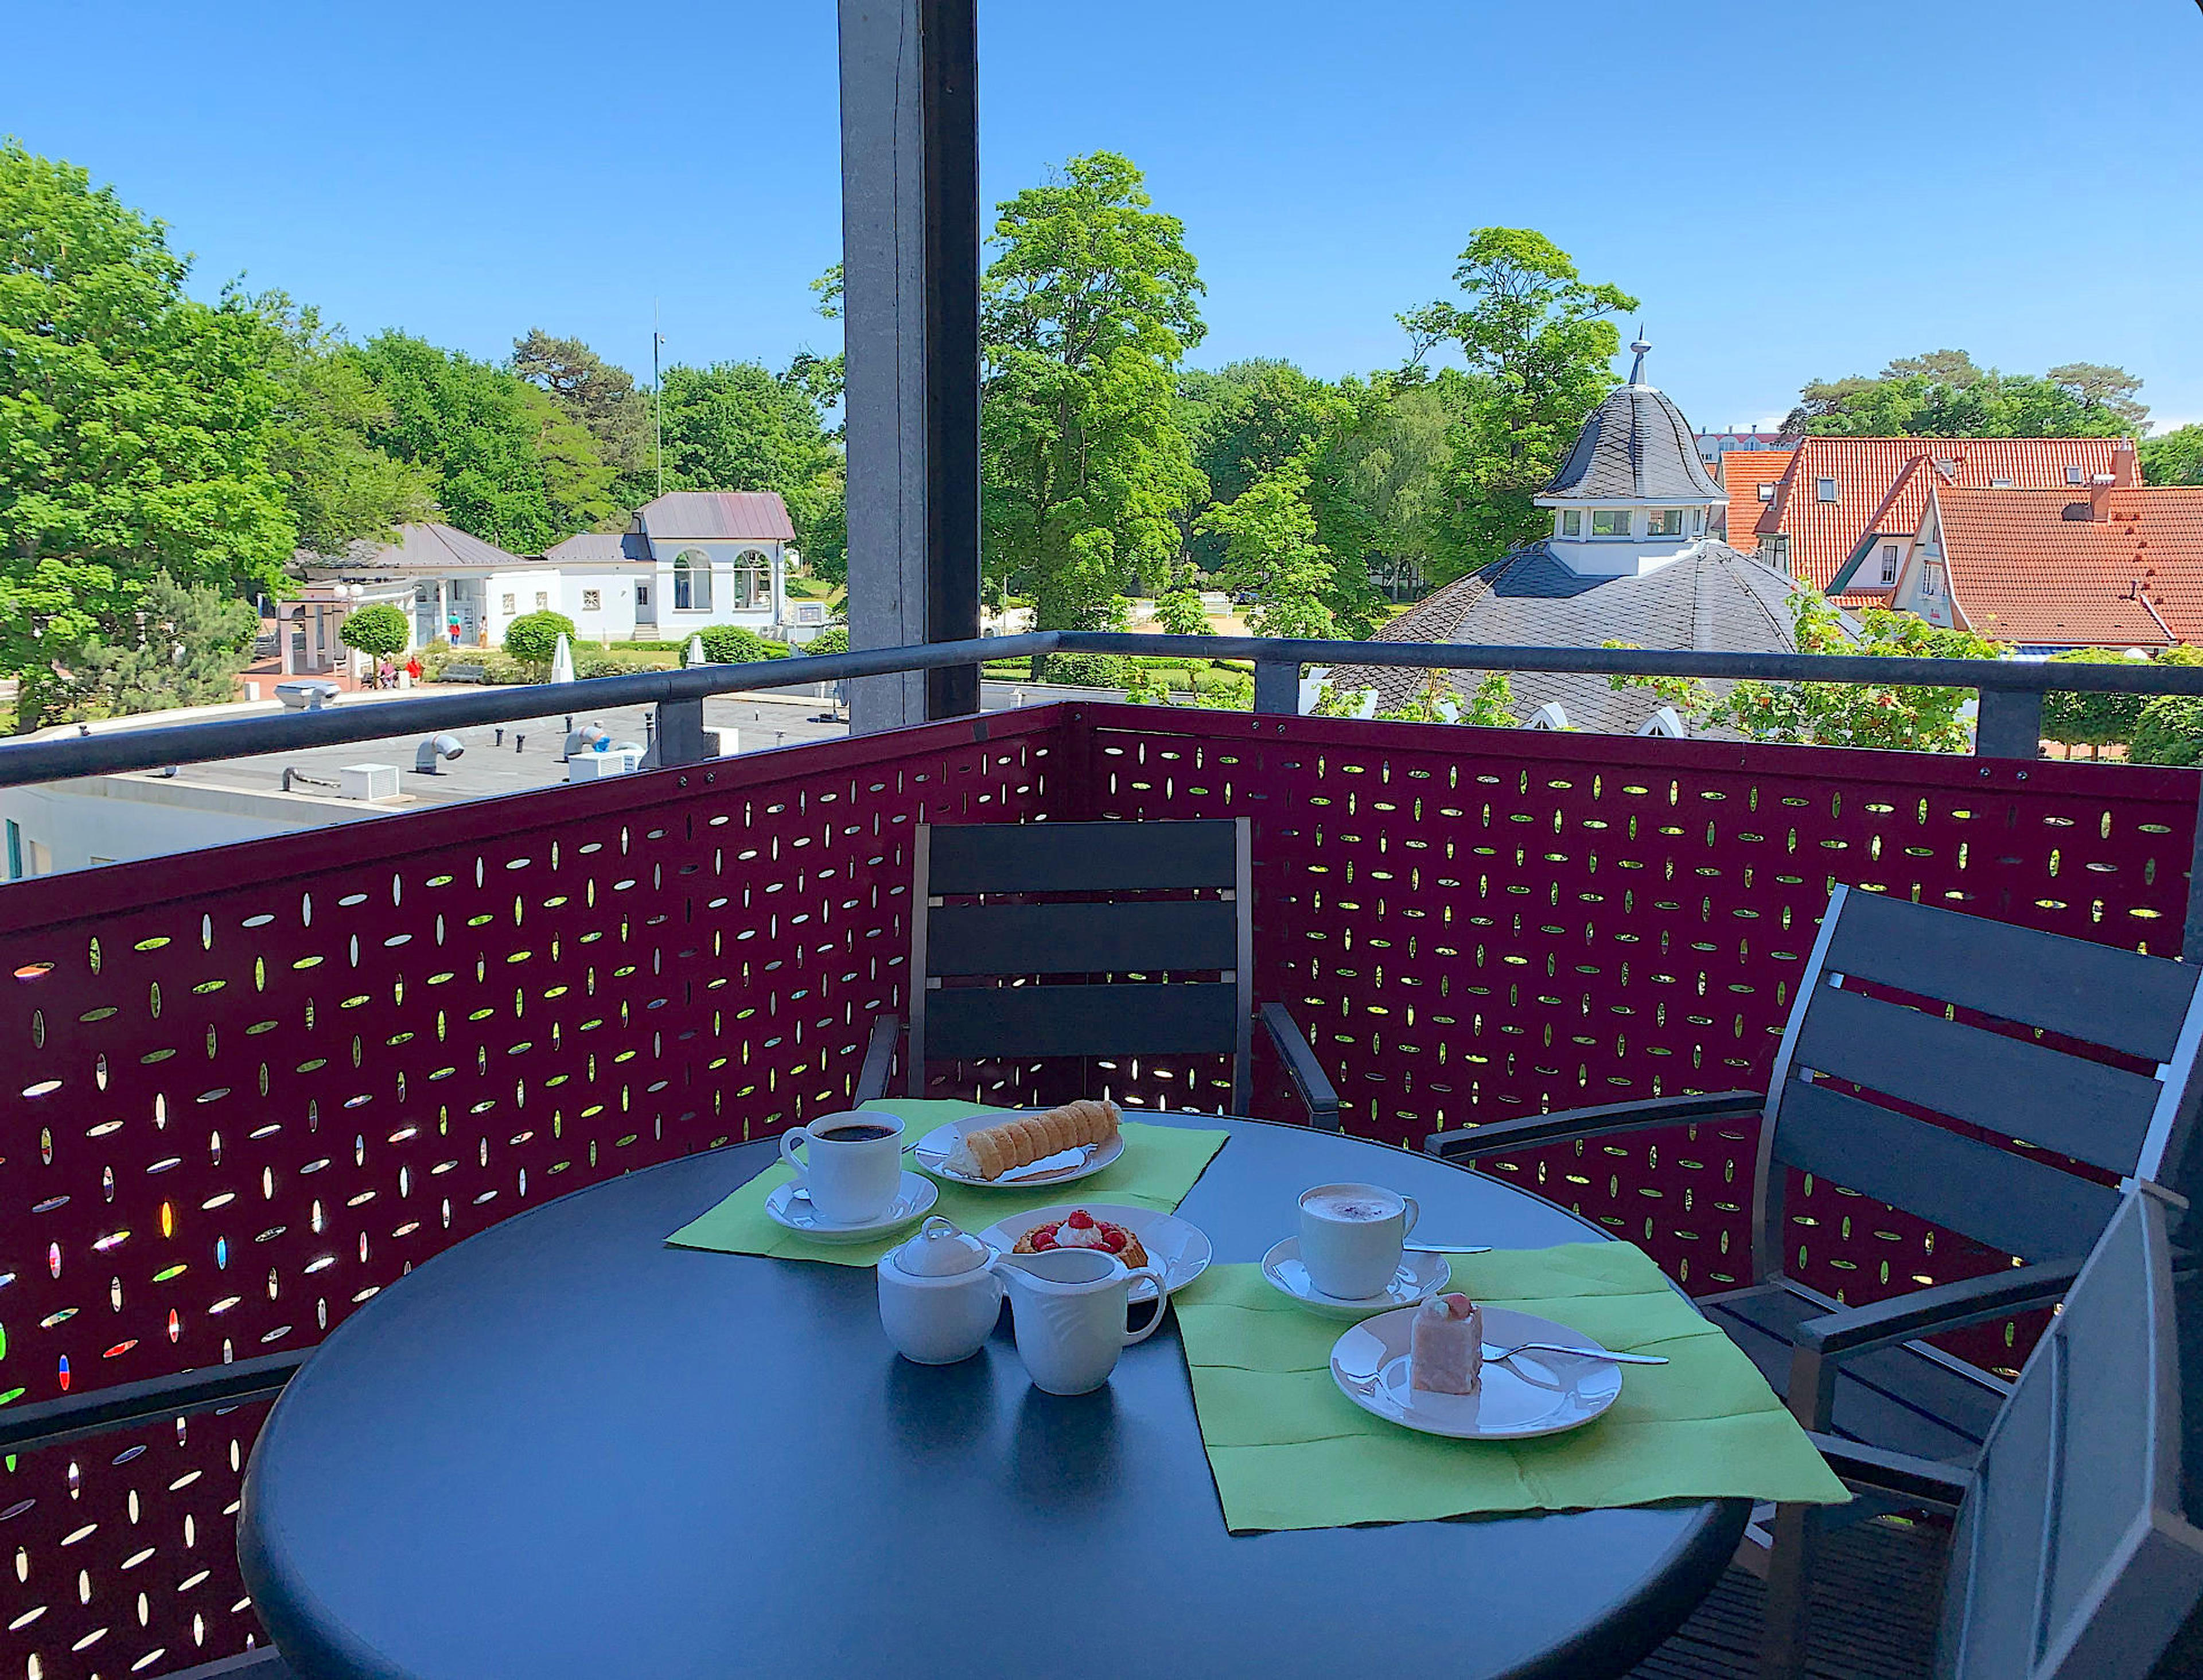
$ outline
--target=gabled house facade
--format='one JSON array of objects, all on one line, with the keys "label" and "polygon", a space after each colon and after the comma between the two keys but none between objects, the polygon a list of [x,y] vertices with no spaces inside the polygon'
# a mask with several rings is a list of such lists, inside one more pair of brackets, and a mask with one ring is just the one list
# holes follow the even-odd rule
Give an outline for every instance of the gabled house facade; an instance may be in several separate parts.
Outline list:
[{"label": "gabled house facade", "polygon": [[1754,522],[1745,524],[1732,496],[1728,540],[1739,547],[1755,545],[1766,563],[1816,589],[1832,592],[1837,573],[1850,571],[1840,600],[1848,607],[1887,603],[1896,569],[1915,531],[1930,487],[1989,488],[2077,489],[2111,470],[2114,447],[2132,441],[2106,438],[1870,438],[1810,435],[1800,438]]},{"label": "gabled house facade", "polygon": [[2016,645],[2021,654],[2041,655],[2080,648],[2156,649],[2203,639],[2203,487],[2147,488],[2140,484],[2131,447],[2115,452],[2113,470],[2073,488],[1978,488],[1930,484],[1915,535],[1906,541],[1889,598],[1894,606],[1940,627],[1962,629]]}]

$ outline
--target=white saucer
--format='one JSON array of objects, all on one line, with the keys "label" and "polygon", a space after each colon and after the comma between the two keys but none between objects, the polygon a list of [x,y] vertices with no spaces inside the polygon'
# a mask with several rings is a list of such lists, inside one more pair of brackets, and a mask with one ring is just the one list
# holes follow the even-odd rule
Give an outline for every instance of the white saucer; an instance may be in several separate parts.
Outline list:
[{"label": "white saucer", "polygon": [[1264,1278],[1278,1291],[1317,1315],[1341,1319],[1356,1319],[1417,1303],[1444,1288],[1451,1277],[1450,1261],[1443,1254],[1405,1251],[1400,1267],[1385,1293],[1356,1301],[1326,1295],[1315,1289],[1301,1259],[1297,1237],[1288,1237],[1273,1246],[1261,1260]]},{"label": "white saucer", "polygon": [[[1503,1364],[1485,1362],[1476,1393],[1460,1395],[1418,1392],[1410,1387],[1409,1364],[1414,1309],[1403,1309],[1365,1320],[1345,1331],[1332,1351],[1331,1370],[1342,1392],[1365,1411],[1420,1432],[1462,1439],[1507,1440],[1550,1435],[1580,1427],[1603,1414],[1620,1396],[1622,1369],[1603,1361],[1561,1354],[1521,1354]],[[1509,1310],[1485,1308],[1483,1340],[1503,1346],[1540,1340],[1596,1349],[1593,1340],[1557,1322]]]},{"label": "white saucer", "polygon": [[[1172,1215],[1129,1206],[1095,1203],[1063,1204],[1011,1216],[977,1233],[1007,1254],[1025,1233],[1039,1226],[1055,1223],[1081,1206],[1096,1218],[1122,1226],[1137,1236],[1153,1263],[1166,1275],[1168,1291],[1176,1292],[1200,1275],[1210,1263],[1213,1251],[1209,1238],[1197,1227]],[[1155,1290],[1151,1281],[1142,1278],[1133,1283],[1127,1300],[1136,1304],[1154,1298]]]},{"label": "white saucer", "polygon": [[793,1181],[778,1186],[769,1193],[765,1204],[765,1214],[778,1225],[819,1243],[854,1243],[889,1233],[918,1218],[932,1209],[938,1198],[938,1188],[924,1175],[906,1169],[902,1171],[897,1197],[886,1213],[875,1220],[851,1225],[825,1221],[818,1216],[806,1196]]},{"label": "white saucer", "polygon": [[992,1180],[949,1170],[944,1162],[967,1131],[982,1130],[1014,1118],[1037,1116],[1045,1109],[979,1114],[936,1127],[918,1141],[913,1151],[917,1162],[927,1171],[949,1181],[980,1188],[1025,1188],[1079,1180],[1101,1172],[1121,1156],[1125,1145],[1121,1132],[1097,1145],[1087,1145],[1048,1156]]}]

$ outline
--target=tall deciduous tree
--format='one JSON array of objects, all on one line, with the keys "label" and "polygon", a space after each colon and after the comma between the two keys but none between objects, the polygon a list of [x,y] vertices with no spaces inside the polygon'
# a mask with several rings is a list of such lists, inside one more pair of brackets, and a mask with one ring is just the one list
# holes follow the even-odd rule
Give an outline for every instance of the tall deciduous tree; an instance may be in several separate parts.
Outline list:
[{"label": "tall deciduous tree", "polygon": [[1478,229],[1462,252],[1455,276],[1467,302],[1440,300],[1399,317],[1413,343],[1412,371],[1442,346],[1456,350],[1467,364],[1468,377],[1442,384],[1454,410],[1450,454],[1434,520],[1434,572],[1441,581],[1475,569],[1544,530],[1550,521],[1531,501],[1564,457],[1585,417],[1615,382],[1609,364],[1620,345],[1616,328],[1608,316],[1636,308],[1638,301],[1613,285],[1585,281],[1568,254],[1535,230],[1493,227]]},{"label": "tall deciduous tree", "polygon": [[840,448],[828,434],[807,364],[777,376],[758,363],[724,362],[704,368],[676,366],[665,370],[661,383],[666,483],[669,489],[776,492],[788,504],[800,551],[821,577],[846,575],[846,521],[843,464]]},{"label": "tall deciduous tree", "polygon": [[1944,349],[1891,361],[1878,375],[1808,382],[1784,423],[1784,430],[1861,436],[2088,436],[2126,435],[2145,428],[2148,407],[2135,399],[2143,381],[2117,367],[2082,363],[2061,364],[2041,377],[1980,368],[1964,351]]},{"label": "tall deciduous tree", "polygon": [[93,189],[86,171],[0,143],[0,670],[23,679],[18,719],[26,727],[42,719],[63,670],[134,636],[136,616],[157,573],[231,597],[278,587],[296,529],[282,486],[269,464],[269,430],[278,394],[263,363],[263,325],[248,302],[234,294],[211,307],[184,295],[188,263],[168,248],[162,226],[124,206],[111,189]]},{"label": "tall deciduous tree", "polygon": [[2203,423],[2190,423],[2154,438],[2143,440],[2137,449],[2145,482],[2151,485],[2203,485]]},{"label": "tall deciduous tree", "polygon": [[353,352],[389,409],[389,418],[372,429],[375,441],[388,453],[422,467],[431,476],[445,518],[471,534],[517,553],[537,553],[572,534],[619,524],[622,512],[611,495],[613,476],[588,431],[546,393],[507,370],[398,332],[385,332]]},{"label": "tall deciduous tree", "polygon": [[1332,575],[1329,551],[1317,539],[1317,524],[1308,501],[1309,481],[1307,466],[1296,456],[1249,487],[1231,502],[1211,507],[1198,522],[1203,533],[1215,536],[1224,547],[1221,576],[1233,591],[1251,595],[1256,603],[1249,624],[1257,634],[1301,638],[1324,638],[1336,634],[1336,620],[1322,598]]},{"label": "tall deciduous tree", "polygon": [[1105,628],[1123,594],[1161,579],[1178,544],[1174,515],[1198,494],[1201,482],[1174,407],[1172,370],[1205,331],[1196,309],[1202,287],[1179,220],[1155,210],[1137,167],[1113,152],[1071,158],[1049,184],[1027,189],[1000,205],[983,301],[983,559],[989,573],[1031,590],[1040,629]]}]

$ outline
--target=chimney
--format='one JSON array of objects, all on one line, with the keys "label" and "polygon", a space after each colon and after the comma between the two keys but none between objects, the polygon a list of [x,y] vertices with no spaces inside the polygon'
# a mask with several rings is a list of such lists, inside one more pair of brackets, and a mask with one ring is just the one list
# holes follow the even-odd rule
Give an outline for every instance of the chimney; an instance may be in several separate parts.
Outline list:
[{"label": "chimney", "polygon": [[2090,519],[2092,523],[2107,523],[2109,517],[2109,505],[2111,493],[2120,482],[2115,473],[2100,473],[2092,476],[2090,489]]},{"label": "chimney", "polygon": [[2122,438],[2114,442],[2112,455],[2112,482],[2117,488],[2127,488],[2135,487],[2140,482],[2136,470],[2135,453],[2131,440]]}]

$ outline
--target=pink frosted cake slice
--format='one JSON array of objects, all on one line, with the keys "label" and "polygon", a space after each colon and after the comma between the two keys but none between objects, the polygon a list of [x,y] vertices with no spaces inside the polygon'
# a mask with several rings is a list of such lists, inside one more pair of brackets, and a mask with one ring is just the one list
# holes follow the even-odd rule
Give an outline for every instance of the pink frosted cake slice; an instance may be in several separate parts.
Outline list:
[{"label": "pink frosted cake slice", "polygon": [[1481,1310],[1467,1295],[1453,1292],[1430,1298],[1417,1310],[1411,1322],[1410,1387],[1415,1391],[1464,1395],[1474,1393],[1479,1380],[1483,1322]]}]

